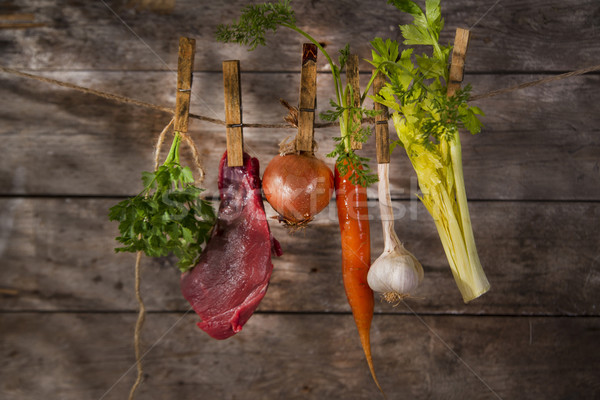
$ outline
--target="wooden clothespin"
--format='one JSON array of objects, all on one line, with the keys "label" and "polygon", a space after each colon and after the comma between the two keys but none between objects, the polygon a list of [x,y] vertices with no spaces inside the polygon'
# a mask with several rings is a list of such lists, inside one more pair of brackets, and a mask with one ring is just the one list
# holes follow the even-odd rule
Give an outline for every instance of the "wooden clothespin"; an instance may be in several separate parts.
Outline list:
[{"label": "wooden clothespin", "polygon": [[296,138],[296,151],[313,152],[314,125],[316,106],[316,90],[317,86],[316,82],[317,72],[317,46],[312,43],[304,43],[302,54],[301,80],[298,116],[298,131]]},{"label": "wooden clothespin", "polygon": [[[375,118],[376,146],[377,162],[379,164],[390,163],[389,131],[388,121],[389,117],[387,107],[375,101],[374,107],[376,111],[381,111]],[[373,74],[377,74],[373,83],[373,92],[376,96],[385,84],[385,76],[381,73],[377,73],[377,70],[373,70]]]},{"label": "wooden clothespin", "polygon": [[470,36],[470,31],[462,28],[457,28],[456,31],[449,74],[449,79],[447,92],[447,96],[449,97],[453,96],[460,87],[463,80],[465,60]]},{"label": "wooden clothespin", "polygon": [[[354,107],[359,107],[361,95],[360,94],[359,62],[358,55],[354,54],[350,54],[346,63],[346,76],[347,82],[351,85],[353,93],[353,98],[348,100],[349,104],[351,102]],[[351,148],[354,150],[362,149],[362,143],[354,140],[354,137],[352,137],[351,142]],[[354,121],[356,123],[360,122],[357,116],[355,116]]]},{"label": "wooden clothespin", "polygon": [[243,138],[242,109],[240,69],[240,60],[227,60],[222,63],[223,73],[226,127],[227,157],[229,167],[243,166]]},{"label": "wooden clothespin", "polygon": [[177,79],[176,106],[174,118],[174,132],[187,133],[188,127],[190,99],[191,98],[192,76],[195,51],[195,39],[180,37],[179,44]]}]

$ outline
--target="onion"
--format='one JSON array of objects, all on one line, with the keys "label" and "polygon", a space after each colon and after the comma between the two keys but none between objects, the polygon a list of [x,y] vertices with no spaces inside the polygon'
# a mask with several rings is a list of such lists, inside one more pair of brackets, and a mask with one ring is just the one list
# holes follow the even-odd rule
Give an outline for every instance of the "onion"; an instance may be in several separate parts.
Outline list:
[{"label": "onion", "polygon": [[280,215],[279,220],[291,226],[304,226],[329,204],[333,192],[334,182],[333,174],[325,162],[308,153],[279,155],[272,159],[266,168],[263,175],[263,190],[267,201]]}]

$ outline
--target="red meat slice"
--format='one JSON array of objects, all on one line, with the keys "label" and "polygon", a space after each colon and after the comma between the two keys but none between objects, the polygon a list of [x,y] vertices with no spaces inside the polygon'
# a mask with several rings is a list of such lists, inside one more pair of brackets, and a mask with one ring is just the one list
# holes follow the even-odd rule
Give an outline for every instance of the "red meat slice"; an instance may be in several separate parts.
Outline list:
[{"label": "red meat slice", "polygon": [[270,254],[281,255],[281,247],[271,234],[266,218],[261,195],[261,182],[259,174],[259,161],[244,153],[244,167],[227,167],[227,154],[225,153],[220,163],[219,178],[218,184],[221,200],[216,224],[211,237],[200,257],[198,264],[191,270],[181,276],[181,288],[183,295],[202,319],[197,325],[212,337],[218,339],[225,339],[240,331],[258,306],[266,292],[273,268]]}]

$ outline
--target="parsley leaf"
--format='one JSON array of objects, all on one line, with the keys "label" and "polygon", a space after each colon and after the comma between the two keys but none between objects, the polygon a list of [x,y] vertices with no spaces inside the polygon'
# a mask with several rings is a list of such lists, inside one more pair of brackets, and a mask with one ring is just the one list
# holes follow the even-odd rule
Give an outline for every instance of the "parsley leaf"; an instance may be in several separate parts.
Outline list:
[{"label": "parsley leaf", "polygon": [[132,252],[143,251],[147,256],[154,257],[166,256],[172,253],[178,258],[177,266],[183,273],[194,266],[202,250],[204,244],[208,242],[212,228],[216,221],[215,211],[209,201],[199,197],[204,190],[195,186],[192,172],[189,168],[180,166],[178,151],[180,136],[176,133],[171,150],[165,163],[154,172],[142,172],[142,181],[145,188],[137,196],[123,200],[110,208],[108,216],[110,220],[119,222],[120,235],[115,239],[123,246],[115,248],[115,252]]}]

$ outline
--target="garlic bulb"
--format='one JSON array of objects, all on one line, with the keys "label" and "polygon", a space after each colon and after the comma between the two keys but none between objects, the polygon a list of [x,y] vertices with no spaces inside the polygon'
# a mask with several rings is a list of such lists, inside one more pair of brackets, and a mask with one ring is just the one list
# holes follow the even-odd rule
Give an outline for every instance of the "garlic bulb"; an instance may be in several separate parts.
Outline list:
[{"label": "garlic bulb", "polygon": [[368,283],[372,290],[376,292],[382,293],[384,298],[391,303],[396,302],[410,295],[410,293],[416,289],[421,282],[424,276],[424,272],[421,264],[411,253],[406,250],[402,244],[398,241],[396,246],[391,249],[386,249],[372,265],[367,276]]},{"label": "garlic bulb", "polygon": [[394,231],[394,220],[389,191],[389,164],[378,164],[379,183],[378,188],[380,209],[384,235],[384,251],[371,266],[367,278],[368,284],[373,291],[381,293],[388,302],[396,302],[409,296],[412,291],[418,287],[424,276],[424,272],[422,266],[415,256],[405,249]]}]

